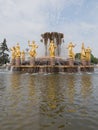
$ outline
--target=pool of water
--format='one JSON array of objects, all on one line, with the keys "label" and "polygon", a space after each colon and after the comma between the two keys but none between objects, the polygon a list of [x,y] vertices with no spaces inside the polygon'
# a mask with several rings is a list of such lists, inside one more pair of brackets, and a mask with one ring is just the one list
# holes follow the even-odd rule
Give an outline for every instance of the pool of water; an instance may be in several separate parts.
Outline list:
[{"label": "pool of water", "polygon": [[0,70],[0,130],[97,130],[98,128],[98,71],[96,70],[95,72],[91,73],[69,73],[49,74],[32,74],[24,73],[26,74],[21,73],[11,72],[4,70]]}]

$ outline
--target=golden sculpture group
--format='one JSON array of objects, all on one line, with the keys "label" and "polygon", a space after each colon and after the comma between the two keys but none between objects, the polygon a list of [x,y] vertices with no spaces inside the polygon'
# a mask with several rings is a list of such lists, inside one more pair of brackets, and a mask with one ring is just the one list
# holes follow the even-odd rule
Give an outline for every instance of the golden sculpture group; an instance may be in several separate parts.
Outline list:
[{"label": "golden sculpture group", "polygon": [[[20,59],[25,60],[25,51],[23,50],[24,51],[20,51],[20,46],[18,42],[17,45],[13,47],[10,49],[12,53],[12,57],[11,55],[12,59],[22,58]],[[84,47],[84,43],[82,43],[81,52],[81,60],[83,60],[90,61],[91,57],[91,50],[88,46],[87,48]],[[31,41],[33,42],[31,44],[29,40],[28,43],[28,47],[29,45],[30,49],[29,53],[30,57],[36,57],[37,53],[36,50],[38,47],[38,45],[36,45],[35,41]],[[75,58],[75,54],[73,50],[73,48],[77,45],[74,45],[71,41],[68,45],[67,50],[68,48],[68,58],[74,60]],[[49,45],[49,49],[48,47],[49,51],[50,58],[51,57],[55,57],[55,51],[57,47],[53,41],[54,40],[52,40]]]},{"label": "golden sculpture group", "polygon": [[[25,51],[24,50],[20,51],[20,46],[18,42],[17,45],[13,47],[10,49],[12,53],[12,57],[11,55],[12,59],[20,58],[25,60]],[[31,44],[29,40],[28,43],[28,44],[31,49],[30,48],[29,54],[31,57],[35,57],[37,53],[36,52],[36,48],[38,48],[38,47],[33,40]]]}]

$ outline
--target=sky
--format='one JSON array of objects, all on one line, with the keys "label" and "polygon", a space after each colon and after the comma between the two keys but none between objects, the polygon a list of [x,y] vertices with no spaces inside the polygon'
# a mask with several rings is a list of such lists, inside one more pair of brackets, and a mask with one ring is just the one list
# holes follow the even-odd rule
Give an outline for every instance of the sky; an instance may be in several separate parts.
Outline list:
[{"label": "sky", "polygon": [[28,47],[28,40],[32,41],[35,40],[39,47],[37,51],[38,55],[44,55],[44,48],[43,43],[40,42],[41,36],[42,33],[49,32],[57,32],[64,33],[64,43],[62,43],[62,56],[65,57],[67,56],[67,49],[66,49],[69,42],[74,42],[72,43],[77,45],[74,49],[74,52],[77,53],[81,51],[81,45],[83,41],[85,46],[86,47],[90,47],[95,57],[98,57],[98,0],[0,0],[0,41],[1,43],[5,37],[7,41],[7,44],[9,48],[16,45],[16,43],[20,43],[21,49],[24,49]]}]

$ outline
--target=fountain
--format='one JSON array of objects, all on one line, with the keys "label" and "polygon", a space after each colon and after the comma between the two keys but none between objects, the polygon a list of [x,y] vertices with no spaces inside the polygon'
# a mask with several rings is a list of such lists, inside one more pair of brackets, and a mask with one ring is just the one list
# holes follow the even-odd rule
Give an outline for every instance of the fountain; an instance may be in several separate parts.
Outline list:
[{"label": "fountain", "polygon": [[45,49],[45,56],[49,55],[48,54],[48,42],[49,40],[49,44],[53,39],[53,43],[54,41],[57,47],[56,52],[57,50],[56,55],[56,56],[60,56],[61,47],[60,49],[62,42],[64,42],[64,38],[63,40],[64,36],[64,34],[63,33],[53,32],[49,33],[51,32],[47,32],[43,34],[41,34],[42,39],[41,40],[43,43],[44,41]]},{"label": "fountain", "polygon": [[[28,45],[30,49],[27,50],[27,52],[23,51],[20,51],[20,48],[19,43],[11,49],[12,52],[11,69],[13,69],[13,71],[19,71],[29,73],[50,73],[67,72],[76,72],[80,71],[84,72],[86,71],[90,72],[94,71],[94,66],[93,68],[90,64],[90,60],[91,50],[90,48],[85,48],[83,43],[82,45],[81,50],[81,64],[76,64],[75,58],[75,54],[73,50],[73,48],[77,45],[75,45],[71,42],[69,43],[67,48],[68,50],[68,59],[65,59],[60,56],[61,52],[61,45],[64,41],[64,35],[63,33],[53,32],[47,32],[43,34],[41,34],[42,40],[41,38],[41,42],[43,42],[45,46],[45,57],[36,57],[37,53],[36,52],[37,47],[38,49],[38,45],[33,40],[30,44],[30,41],[28,41]],[[30,58],[29,58],[27,62],[25,57],[26,57],[25,53],[28,53]]]}]

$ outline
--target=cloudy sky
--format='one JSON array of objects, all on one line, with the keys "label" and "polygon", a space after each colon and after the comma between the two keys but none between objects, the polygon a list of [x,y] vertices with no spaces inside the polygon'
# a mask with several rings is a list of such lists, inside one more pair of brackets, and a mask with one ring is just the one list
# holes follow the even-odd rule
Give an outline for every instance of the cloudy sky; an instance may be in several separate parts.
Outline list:
[{"label": "cloudy sky", "polygon": [[0,43],[5,37],[7,40],[8,47],[14,46],[18,42],[19,42],[22,49],[26,48],[28,43],[28,40],[32,41],[34,39],[39,46],[39,50],[38,54],[43,52],[42,43],[39,42],[41,38],[40,34],[46,32],[50,32],[55,31],[64,33],[65,39],[64,37],[65,43],[64,42],[62,46],[63,48],[63,53],[66,53],[66,48],[69,42],[72,41],[76,46],[74,50],[76,52],[80,52],[82,42],[86,43],[85,44],[85,47],[89,47],[88,46],[92,49],[92,53],[97,57],[98,57],[98,0],[0,0]]}]

